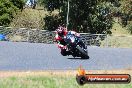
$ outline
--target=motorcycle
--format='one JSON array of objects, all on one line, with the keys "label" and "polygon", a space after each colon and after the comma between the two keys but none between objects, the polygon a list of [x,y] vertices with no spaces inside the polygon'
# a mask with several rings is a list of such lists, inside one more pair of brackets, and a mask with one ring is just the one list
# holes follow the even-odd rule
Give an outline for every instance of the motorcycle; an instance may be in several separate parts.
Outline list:
[{"label": "motorcycle", "polygon": [[76,36],[72,34],[67,34],[65,38],[64,39],[64,40],[66,43],[67,48],[69,52],[70,52],[73,57],[80,57],[84,59],[87,59],[85,58],[89,59],[87,48],[83,41],[79,38]]}]

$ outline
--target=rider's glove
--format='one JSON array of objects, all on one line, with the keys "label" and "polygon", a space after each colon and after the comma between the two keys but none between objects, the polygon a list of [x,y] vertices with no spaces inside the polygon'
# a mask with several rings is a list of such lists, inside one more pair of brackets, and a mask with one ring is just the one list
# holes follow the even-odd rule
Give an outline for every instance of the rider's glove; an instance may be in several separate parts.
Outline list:
[{"label": "rider's glove", "polygon": [[58,45],[58,48],[62,49],[66,49],[66,46],[62,45]]}]

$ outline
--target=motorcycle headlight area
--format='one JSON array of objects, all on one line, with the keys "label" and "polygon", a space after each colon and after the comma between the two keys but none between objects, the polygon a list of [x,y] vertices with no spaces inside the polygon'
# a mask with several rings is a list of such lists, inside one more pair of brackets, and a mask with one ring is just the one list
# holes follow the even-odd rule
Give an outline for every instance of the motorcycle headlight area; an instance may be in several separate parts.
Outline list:
[{"label": "motorcycle headlight area", "polygon": [[66,37],[66,41],[69,43],[74,43],[75,42],[75,38],[74,35],[67,35]]},{"label": "motorcycle headlight area", "polygon": [[73,36],[71,39],[72,44],[73,43],[75,42],[75,38]]}]

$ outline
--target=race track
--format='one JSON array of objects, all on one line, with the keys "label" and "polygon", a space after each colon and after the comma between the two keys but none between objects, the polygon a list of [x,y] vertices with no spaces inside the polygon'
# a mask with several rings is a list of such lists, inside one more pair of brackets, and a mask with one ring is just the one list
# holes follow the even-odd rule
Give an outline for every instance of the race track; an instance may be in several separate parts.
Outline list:
[{"label": "race track", "polygon": [[69,70],[76,69],[81,65],[82,65],[84,69],[91,70],[102,70],[121,69],[128,69],[132,68],[132,47],[131,49],[127,48],[106,48],[92,47],[88,47],[88,50],[90,58],[88,59],[73,58],[72,56],[65,56],[65,57],[61,55],[59,50],[56,45],[52,44],[33,43],[17,42],[0,42],[0,71],[16,71],[39,70]]}]

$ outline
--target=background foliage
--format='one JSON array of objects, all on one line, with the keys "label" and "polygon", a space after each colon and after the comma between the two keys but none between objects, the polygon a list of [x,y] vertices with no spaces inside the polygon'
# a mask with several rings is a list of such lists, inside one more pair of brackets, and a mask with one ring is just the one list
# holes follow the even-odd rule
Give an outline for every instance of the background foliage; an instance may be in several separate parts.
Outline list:
[{"label": "background foliage", "polygon": [[23,10],[23,7],[25,3],[24,4],[24,0],[8,0],[13,3],[13,5],[20,9],[21,10]]},{"label": "background foliage", "polygon": [[19,9],[22,10],[23,8],[23,4],[24,6],[23,0],[0,0],[0,25],[5,25],[5,26],[9,25],[9,24],[12,20],[14,16],[19,10]]},{"label": "background foliage", "polygon": [[[105,2],[101,3],[97,0],[68,0],[70,1],[70,5],[69,24],[68,29],[70,30],[74,30],[78,32],[82,32],[99,33],[105,33],[107,31],[109,33],[110,33],[110,29],[112,26],[112,18],[111,14],[110,5],[107,5],[109,4]],[[45,21],[48,21],[48,25],[47,23],[45,23],[45,28],[51,30],[55,30],[58,25],[62,24],[66,24],[67,7],[67,0],[56,0],[52,1],[50,0],[46,0],[45,3],[45,8],[47,8],[47,10],[51,12],[55,10],[59,10],[59,14],[57,15],[61,18],[56,18],[56,20],[59,20],[56,25],[55,21],[54,24],[51,19],[47,16],[43,19],[45,19]],[[51,28],[49,26],[49,23],[52,23],[52,26],[55,26]],[[59,2],[56,2],[57,1]],[[54,3],[55,2],[57,3]],[[48,18],[50,19],[47,19]]]},{"label": "background foliage", "polygon": [[[131,24],[127,22],[130,21],[131,21],[132,17],[132,12],[131,14],[132,8],[132,1],[130,0],[91,0],[93,1],[89,0],[69,0],[70,2],[70,9],[69,20],[69,24],[68,29],[70,30],[74,30],[78,32],[82,32],[97,33],[107,33],[111,34],[111,30],[113,22],[113,17],[117,17],[121,19],[121,24],[124,28],[126,25],[130,25]],[[49,22],[45,24],[45,28],[49,30],[55,30],[58,25],[61,24],[66,24],[67,6],[67,0],[53,0],[55,1],[49,0],[42,0],[44,1],[44,5],[51,14],[54,10],[59,10],[59,14],[57,15],[61,18],[57,19],[58,18],[54,19],[59,21],[57,23],[53,22],[51,15],[49,16],[50,17],[46,16],[44,21],[45,21]],[[52,28],[50,27],[51,23],[53,27]],[[128,29],[132,28],[129,26],[128,26],[129,27]]]},{"label": "background foliage", "polygon": [[[69,0],[70,3],[69,23],[68,28],[70,30],[74,30],[78,32],[100,33],[107,33],[111,34],[111,30],[114,22],[113,18],[116,19],[118,18],[118,21],[121,26],[125,29],[127,29],[130,31],[131,31],[132,15],[131,10],[132,12],[132,1],[130,0],[82,0]],[[60,25],[66,25],[67,6],[67,2],[68,0],[37,0],[37,4],[41,7],[38,9],[38,6],[36,9],[32,10],[29,8],[27,8],[23,10],[24,2],[25,4],[27,0],[0,0],[0,25],[9,26],[7,25],[18,27],[22,27],[37,28],[35,27],[42,29],[42,26],[44,27],[43,29],[53,31]],[[44,9],[41,8],[45,7],[44,8]],[[36,26],[39,25],[41,26]],[[47,13],[48,11],[48,15]]]}]

